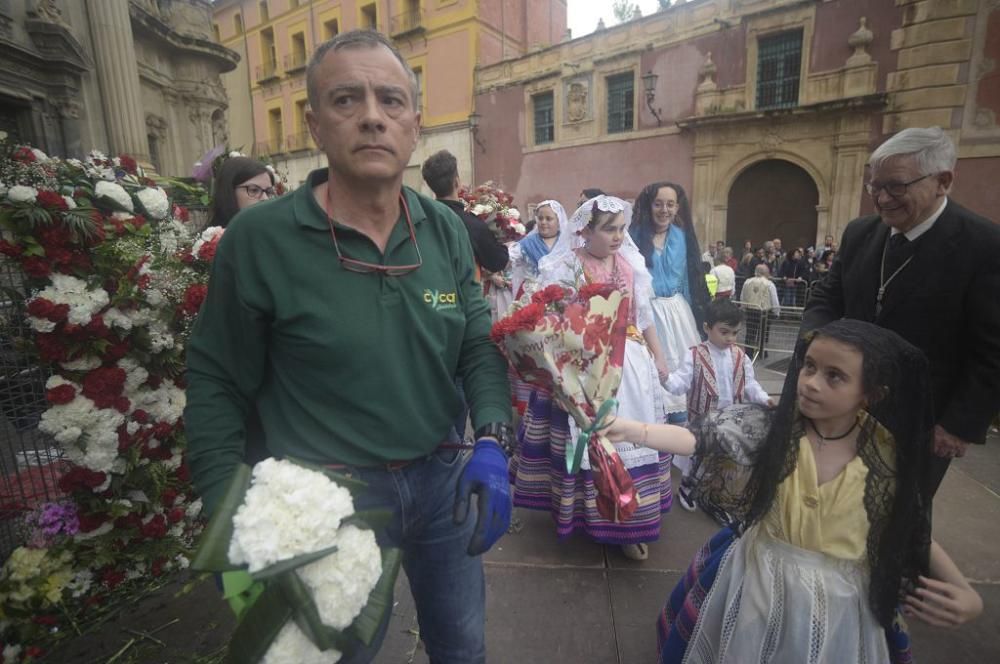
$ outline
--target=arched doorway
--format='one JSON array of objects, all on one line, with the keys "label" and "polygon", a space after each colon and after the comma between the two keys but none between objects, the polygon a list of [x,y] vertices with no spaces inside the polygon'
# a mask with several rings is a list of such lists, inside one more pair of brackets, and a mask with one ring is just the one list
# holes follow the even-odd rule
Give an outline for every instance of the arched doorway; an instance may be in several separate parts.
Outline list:
[{"label": "arched doorway", "polygon": [[794,163],[779,159],[771,159],[755,163],[742,172],[733,183],[728,198],[726,243],[740,249],[748,238],[756,248],[768,239],[781,238],[784,249],[815,245],[817,234],[817,209],[819,194],[816,184],[806,171]]}]

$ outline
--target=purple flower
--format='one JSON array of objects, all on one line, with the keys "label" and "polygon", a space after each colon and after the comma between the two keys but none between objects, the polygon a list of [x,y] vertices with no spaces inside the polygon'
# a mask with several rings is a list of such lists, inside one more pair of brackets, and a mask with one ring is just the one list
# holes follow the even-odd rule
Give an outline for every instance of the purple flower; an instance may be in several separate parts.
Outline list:
[{"label": "purple flower", "polygon": [[76,507],[70,503],[45,503],[41,508],[33,520],[37,531],[47,539],[60,535],[72,536],[79,532],[79,524]]},{"label": "purple flower", "polygon": [[213,177],[213,167],[215,160],[225,152],[225,146],[219,145],[208,151],[196,164],[192,172],[192,176],[195,180],[206,184],[210,183]]}]

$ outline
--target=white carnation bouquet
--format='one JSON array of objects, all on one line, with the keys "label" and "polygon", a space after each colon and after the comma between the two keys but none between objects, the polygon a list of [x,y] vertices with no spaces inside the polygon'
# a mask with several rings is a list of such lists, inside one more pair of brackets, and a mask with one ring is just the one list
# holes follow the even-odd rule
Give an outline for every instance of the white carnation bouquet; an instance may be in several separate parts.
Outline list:
[{"label": "white carnation bouquet", "polygon": [[223,592],[240,621],[230,643],[230,660],[271,664],[331,664],[362,644],[370,645],[392,600],[392,591],[401,561],[399,549],[380,549],[372,529],[390,516],[384,511],[355,512],[353,496],[364,489],[363,484],[327,470],[288,460],[266,459],[252,468],[241,465],[205,532],[204,539],[191,565],[196,570],[222,572]]}]

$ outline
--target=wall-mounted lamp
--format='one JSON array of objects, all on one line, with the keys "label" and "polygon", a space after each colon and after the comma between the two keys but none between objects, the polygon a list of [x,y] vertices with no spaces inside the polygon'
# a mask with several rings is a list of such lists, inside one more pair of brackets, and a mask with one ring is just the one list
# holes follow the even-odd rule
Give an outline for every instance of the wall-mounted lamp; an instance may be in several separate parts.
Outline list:
[{"label": "wall-mounted lamp", "polygon": [[662,120],[661,115],[662,109],[656,109],[652,106],[655,99],[655,90],[658,79],[658,75],[653,73],[651,70],[641,77],[643,82],[647,107],[657,121],[657,126],[662,126]]},{"label": "wall-mounted lamp", "polygon": [[486,146],[478,136],[479,124],[481,116],[474,111],[468,116],[469,127],[473,138],[477,146],[479,146],[483,153],[486,153]]}]

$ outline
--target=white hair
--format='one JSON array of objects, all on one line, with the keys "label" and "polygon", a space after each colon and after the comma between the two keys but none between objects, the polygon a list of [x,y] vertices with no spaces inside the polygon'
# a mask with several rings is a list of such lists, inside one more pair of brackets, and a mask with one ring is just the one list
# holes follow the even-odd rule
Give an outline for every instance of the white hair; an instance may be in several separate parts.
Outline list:
[{"label": "white hair", "polygon": [[770,271],[768,265],[761,263],[763,264],[758,264],[755,268],[755,276],[759,277],[762,276],[769,276]]},{"label": "white hair", "polygon": [[887,140],[874,151],[869,160],[869,165],[873,170],[879,168],[889,158],[901,155],[914,155],[921,175],[930,175],[936,173],[953,171],[956,163],[956,152],[954,144],[948,135],[938,126],[928,128],[912,128],[904,129]]}]

